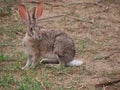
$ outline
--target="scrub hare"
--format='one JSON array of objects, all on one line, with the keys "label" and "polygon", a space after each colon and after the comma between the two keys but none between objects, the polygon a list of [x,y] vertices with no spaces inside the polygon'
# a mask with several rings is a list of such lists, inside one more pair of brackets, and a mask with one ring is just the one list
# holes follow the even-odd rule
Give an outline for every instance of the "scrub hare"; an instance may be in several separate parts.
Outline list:
[{"label": "scrub hare", "polygon": [[37,24],[37,22],[36,22],[41,15],[42,15],[43,9],[43,5],[44,4],[40,3],[34,8],[33,12],[32,17],[31,19],[29,13],[27,10],[25,6],[21,4],[21,5],[18,6],[18,11],[21,17],[24,21],[26,24],[28,28],[28,30],[23,40],[23,45],[25,49],[25,50],[28,55],[29,56],[25,66],[21,69],[29,69],[29,65],[30,66],[34,67],[37,61],[41,58],[41,62],[45,64],[46,63],[59,63],[60,65],[67,66],[79,66],[83,63],[80,61],[74,60],[75,52],[75,48],[73,40],[65,33],[57,30],[41,30],[41,29]]}]

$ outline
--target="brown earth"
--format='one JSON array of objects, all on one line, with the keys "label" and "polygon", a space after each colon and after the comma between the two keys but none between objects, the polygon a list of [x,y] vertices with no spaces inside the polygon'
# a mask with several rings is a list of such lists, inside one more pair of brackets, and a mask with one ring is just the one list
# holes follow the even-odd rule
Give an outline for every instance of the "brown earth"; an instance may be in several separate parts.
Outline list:
[{"label": "brown earth", "polygon": [[[41,80],[41,74],[47,73],[50,80],[54,85],[63,86],[64,86],[65,90],[69,90],[72,86],[73,87],[77,90],[120,90],[120,82],[114,83],[110,85],[105,86],[104,83],[112,82],[113,81],[120,80],[120,4],[113,1],[109,2],[109,0],[105,2],[103,0],[99,3],[95,3],[95,0],[53,0],[55,1],[50,0],[46,0],[44,7],[44,10],[43,15],[40,20],[39,23],[43,28],[44,29],[56,29],[61,30],[67,33],[74,39],[76,47],[76,57],[74,57],[81,60],[85,63],[80,67],[68,67],[62,71],[63,70],[57,71],[52,71],[44,66],[40,66],[39,69],[36,69],[36,73],[35,77],[39,80]],[[25,27],[19,17],[16,11],[13,11],[14,13],[10,18],[6,16],[4,17],[0,17],[0,25],[3,26],[8,34],[2,32],[0,32],[1,36],[0,35],[1,40],[0,41],[3,45],[3,46],[0,47],[2,51],[3,54],[11,55],[20,51],[22,51],[22,46],[20,45],[22,38],[23,38],[26,31]],[[1,65],[2,66],[16,62],[23,54],[18,53],[17,56],[14,56],[14,60],[0,63]],[[15,31],[15,36],[13,37],[8,37],[8,36],[11,31],[7,30],[12,28],[16,29],[16,25],[18,31]],[[14,76],[19,79],[21,78],[21,75],[17,69],[16,73],[14,70]],[[31,8],[28,10],[32,11],[31,7],[35,6],[35,4],[27,3],[26,6]],[[57,15],[58,17],[56,18],[52,18],[43,20],[42,18],[52,17]],[[102,83],[104,84],[101,86],[95,87],[97,84],[101,84]],[[54,86],[52,86],[52,87],[47,90],[54,90]],[[10,44],[5,45],[9,40],[11,40]],[[24,61],[20,60],[20,62],[23,66]],[[6,71],[0,71],[1,72],[5,72],[6,74]],[[63,78],[63,80],[59,79]],[[15,10],[14,7],[13,10]],[[63,15],[61,16],[58,15]],[[64,73],[65,70],[65,75]]]}]

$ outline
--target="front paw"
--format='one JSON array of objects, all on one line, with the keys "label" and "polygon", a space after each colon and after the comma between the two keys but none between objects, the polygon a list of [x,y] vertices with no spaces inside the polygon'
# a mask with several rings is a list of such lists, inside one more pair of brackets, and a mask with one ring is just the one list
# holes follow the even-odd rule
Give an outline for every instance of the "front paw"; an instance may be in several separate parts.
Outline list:
[{"label": "front paw", "polygon": [[27,67],[23,67],[20,69],[25,70],[29,70],[29,68]]}]

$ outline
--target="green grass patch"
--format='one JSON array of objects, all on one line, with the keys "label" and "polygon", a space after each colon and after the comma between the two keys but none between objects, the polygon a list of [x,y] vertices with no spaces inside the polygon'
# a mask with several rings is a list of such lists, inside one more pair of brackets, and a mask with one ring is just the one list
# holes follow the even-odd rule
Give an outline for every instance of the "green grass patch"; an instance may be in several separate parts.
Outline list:
[{"label": "green grass patch", "polygon": [[[35,84],[30,76],[26,76],[21,81],[19,81],[19,83],[18,83],[18,88],[19,90],[32,90],[33,89],[34,90],[36,85],[38,87],[39,86],[39,88],[41,88],[40,90],[43,88],[39,84],[38,82],[35,82]],[[34,89],[33,88],[34,88]]]},{"label": "green grass patch", "polygon": [[0,77],[0,86],[4,87],[8,87],[12,84],[16,83],[17,82],[15,78],[14,78],[12,74],[2,74]]},{"label": "green grass patch", "polygon": [[9,60],[9,56],[7,55],[0,54],[0,62],[3,61]]}]

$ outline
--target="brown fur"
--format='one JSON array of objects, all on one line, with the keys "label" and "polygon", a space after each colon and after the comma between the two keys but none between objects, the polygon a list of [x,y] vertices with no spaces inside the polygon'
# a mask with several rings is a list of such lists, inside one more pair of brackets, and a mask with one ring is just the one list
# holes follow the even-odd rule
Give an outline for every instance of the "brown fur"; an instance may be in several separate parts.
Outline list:
[{"label": "brown fur", "polygon": [[[34,18],[33,18],[35,22],[31,23],[30,19],[27,21],[26,19],[25,22],[28,22],[27,25],[29,28],[29,29],[25,36],[23,40],[23,45],[27,54],[29,55],[29,57],[27,61],[25,66],[21,69],[28,69],[31,64],[34,67],[36,63],[39,59],[39,58],[44,59],[44,58],[48,60],[47,61],[43,61],[43,63],[53,63],[51,62],[58,63],[58,61],[60,65],[64,65],[65,66],[74,59],[75,53],[75,48],[73,40],[65,33],[61,31],[55,30],[40,30],[39,26],[36,25],[36,20],[35,16],[39,16],[40,14],[37,12],[38,14],[39,15],[34,15],[34,13],[37,14],[34,12],[33,14]],[[29,13],[27,16],[26,12],[27,12],[25,8],[25,6],[21,5],[23,6],[19,6],[18,9],[19,13],[23,13],[21,14],[20,14],[23,19],[27,17],[28,17]],[[39,6],[35,7],[42,10],[42,6],[41,5],[37,5]],[[41,10],[37,10],[35,11],[40,11]]]}]

